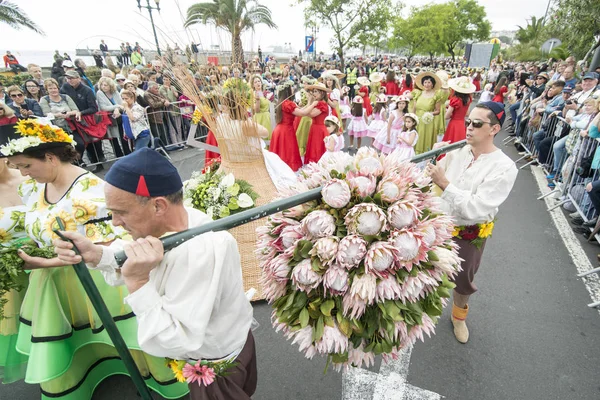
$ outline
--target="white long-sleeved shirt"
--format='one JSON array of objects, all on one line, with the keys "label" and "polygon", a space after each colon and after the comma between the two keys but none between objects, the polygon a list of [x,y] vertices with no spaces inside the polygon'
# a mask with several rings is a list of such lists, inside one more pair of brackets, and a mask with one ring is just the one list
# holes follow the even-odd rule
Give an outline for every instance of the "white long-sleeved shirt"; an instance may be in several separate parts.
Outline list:
[{"label": "white long-sleeved shirt", "polygon": [[[187,360],[206,359],[220,359],[240,351],[244,346],[252,322],[253,310],[244,292],[239,253],[235,239],[228,232],[209,232],[196,237],[167,252],[158,267],[151,271],[148,283],[124,299],[130,305],[138,320],[138,342],[143,351],[156,356]],[[95,269],[100,270],[109,284],[116,286],[124,283],[114,258],[115,252],[123,248],[124,241],[116,241],[103,249],[102,259]],[[211,221],[204,213],[187,207],[189,227],[196,227]]]},{"label": "white long-sleeved shirt", "polygon": [[443,210],[456,218],[456,225],[471,225],[488,222],[494,219],[498,211],[498,207],[506,200],[514,184],[518,171],[513,161],[499,149],[489,154],[482,154],[475,161],[469,145],[449,153],[438,163],[445,171],[446,177],[450,183],[443,192],[441,198],[441,205]]}]

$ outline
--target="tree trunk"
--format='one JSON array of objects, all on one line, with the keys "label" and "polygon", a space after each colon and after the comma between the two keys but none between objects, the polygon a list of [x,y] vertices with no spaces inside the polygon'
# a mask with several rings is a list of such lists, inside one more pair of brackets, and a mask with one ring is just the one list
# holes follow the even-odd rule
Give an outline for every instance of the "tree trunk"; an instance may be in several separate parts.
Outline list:
[{"label": "tree trunk", "polygon": [[452,46],[448,45],[448,50],[449,54],[452,56],[453,63],[455,61],[455,57],[454,46]]},{"label": "tree trunk", "polygon": [[244,60],[243,49],[241,38],[239,33],[232,33],[232,50],[231,54],[232,58],[232,64],[237,63],[239,63],[243,65]]},{"label": "tree trunk", "polygon": [[338,51],[338,55],[340,59],[341,67],[342,68],[341,71],[343,73],[345,73],[345,63],[344,56],[342,51]]}]

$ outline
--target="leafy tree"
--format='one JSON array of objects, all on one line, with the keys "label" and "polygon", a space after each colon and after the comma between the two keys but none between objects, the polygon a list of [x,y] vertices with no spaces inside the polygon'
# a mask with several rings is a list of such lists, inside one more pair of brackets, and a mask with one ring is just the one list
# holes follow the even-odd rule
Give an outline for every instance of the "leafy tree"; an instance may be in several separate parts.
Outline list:
[{"label": "leafy tree", "polygon": [[502,43],[510,45],[514,42],[513,41],[510,37],[502,35],[503,36],[499,36],[498,38]]},{"label": "leafy tree", "polygon": [[410,14],[407,18],[397,18],[393,26],[393,36],[391,40],[394,48],[403,48],[409,61],[414,56],[418,54],[427,54],[431,55],[437,52],[444,52],[443,42],[439,39],[443,32],[444,26],[442,22],[444,16],[437,14],[441,5],[435,5],[431,4],[420,8],[412,7]]},{"label": "leafy tree", "polygon": [[518,30],[515,35],[515,38],[520,42],[524,44],[541,44],[541,42],[544,37],[544,18],[537,18],[533,16],[527,21],[527,25],[523,27],[517,24]]},{"label": "leafy tree", "polygon": [[451,55],[454,60],[457,46],[461,43],[468,40],[488,40],[491,29],[491,24],[486,18],[487,16],[484,7],[479,5],[476,0],[455,0],[449,3],[441,4],[440,11],[444,12],[446,24],[444,30],[444,37],[443,42],[446,47],[447,52]]},{"label": "leafy tree", "polygon": [[30,29],[40,34],[44,35],[44,33],[40,27],[29,18],[25,12],[20,9],[17,5],[12,3],[5,0],[0,0],[0,23],[4,23],[14,29],[18,30],[22,28]]},{"label": "leafy tree", "polygon": [[372,0],[369,2],[362,0],[298,0],[298,4],[306,6],[304,12],[306,21],[319,21],[328,26],[333,32],[333,37],[331,40],[331,45],[339,57],[343,68],[345,68],[344,54],[344,50],[350,48],[355,48],[361,45],[359,41],[360,34],[367,30],[373,29],[377,24],[381,13],[385,13],[390,8],[394,9],[397,7],[392,3],[391,8],[389,0]]},{"label": "leafy tree", "polygon": [[365,29],[358,34],[357,41],[358,47],[361,48],[364,54],[366,51],[366,47],[374,47],[376,50],[384,47],[387,40],[388,34],[391,27],[390,21],[394,20],[394,15],[396,14],[396,10],[385,7],[379,12],[374,14],[371,20],[371,26],[367,29]]},{"label": "leafy tree", "polygon": [[551,34],[561,40],[566,48],[578,59],[584,59],[588,57],[596,47],[600,46],[600,41],[596,41],[594,35],[600,33],[600,1],[596,0],[554,0],[553,6],[548,23],[548,28]]},{"label": "leafy tree", "polygon": [[197,3],[189,7],[187,11],[187,16],[184,26],[187,27],[199,23],[203,24],[210,23],[230,33],[232,37],[232,63],[239,63],[243,62],[243,48],[241,39],[241,35],[248,30],[254,30],[255,26],[261,24],[267,25],[270,28],[277,28],[277,25],[273,22],[270,9],[254,0],[212,0],[212,2]]},{"label": "leafy tree", "polygon": [[567,48],[562,45],[554,48],[552,50],[549,54],[549,57],[554,59],[557,60],[565,60],[571,55]]}]

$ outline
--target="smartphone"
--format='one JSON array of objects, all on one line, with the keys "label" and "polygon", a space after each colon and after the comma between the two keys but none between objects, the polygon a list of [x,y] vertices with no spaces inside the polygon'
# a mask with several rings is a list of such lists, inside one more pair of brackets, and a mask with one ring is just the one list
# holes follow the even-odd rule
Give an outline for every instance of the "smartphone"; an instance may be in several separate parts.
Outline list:
[{"label": "smartphone", "polygon": [[21,109],[28,110],[28,106],[27,103],[24,102],[23,104],[19,106]]}]

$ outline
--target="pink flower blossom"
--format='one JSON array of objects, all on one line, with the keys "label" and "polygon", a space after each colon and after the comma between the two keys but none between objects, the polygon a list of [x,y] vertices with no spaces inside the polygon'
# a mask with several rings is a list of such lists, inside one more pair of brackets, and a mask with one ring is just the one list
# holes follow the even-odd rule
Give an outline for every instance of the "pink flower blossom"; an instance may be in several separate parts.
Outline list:
[{"label": "pink flower blossom", "polygon": [[430,261],[433,266],[438,270],[446,274],[451,280],[461,269],[461,263],[462,259],[458,255],[456,250],[452,251],[447,249],[443,247],[436,247],[434,252],[438,259],[437,261]]},{"label": "pink flower blossom", "polygon": [[338,246],[338,252],[336,258],[339,265],[347,269],[351,269],[359,264],[366,254],[367,250],[367,242],[359,236],[355,235],[350,235],[341,239]]},{"label": "pink flower blossom", "polygon": [[299,289],[308,293],[319,285],[322,279],[321,275],[320,275],[313,270],[311,264],[311,259],[304,259],[298,264],[294,268],[292,272],[292,281]]},{"label": "pink flower blossom", "polygon": [[328,289],[332,294],[344,294],[348,289],[349,275],[346,269],[336,264],[329,266],[323,277],[323,284],[326,290]]},{"label": "pink flower blossom", "polygon": [[372,175],[378,177],[383,174],[383,166],[378,156],[376,157],[368,156],[370,157],[365,157],[357,160],[355,163],[356,168],[360,174],[367,175]]},{"label": "pink flower blossom", "polygon": [[400,298],[402,293],[400,284],[397,281],[395,275],[388,275],[387,277],[382,279],[377,283],[376,292],[376,302],[380,303],[386,300],[395,300]]},{"label": "pink flower blossom", "polygon": [[[418,256],[420,244],[417,238],[410,232],[406,231],[402,231],[394,234],[389,238],[395,248],[397,249],[399,256],[399,261],[408,261],[412,260]],[[411,265],[408,270],[412,269]]]},{"label": "pink flower blossom", "polygon": [[333,179],[325,184],[321,192],[322,194],[323,201],[330,206],[337,209],[340,209],[344,207],[349,203],[351,196],[351,192],[350,188],[346,182],[342,180],[338,179]]},{"label": "pink flower blossom", "polygon": [[216,376],[213,369],[205,365],[201,365],[199,360],[195,365],[189,364],[185,365],[182,371],[183,375],[186,379],[187,383],[189,384],[197,382],[199,386],[208,386],[214,382]]},{"label": "pink flower blossom", "polygon": [[339,372],[341,369],[346,370],[351,366],[359,368],[363,367],[368,368],[374,365],[375,359],[373,352],[364,353],[364,342],[363,340],[358,348],[354,348],[350,342],[348,354],[348,362],[341,364],[337,364],[333,367]]},{"label": "pink flower blossom", "polygon": [[348,346],[348,339],[338,328],[336,323],[336,327],[332,327],[325,325],[322,338],[314,344],[317,351],[321,354],[339,353],[343,353],[347,350]]},{"label": "pink flower blossom", "polygon": [[355,192],[357,196],[364,198],[365,197],[373,195],[376,189],[376,178],[372,176],[364,176],[351,172],[347,173],[347,181],[351,189]]},{"label": "pink flower blossom", "polygon": [[381,208],[372,203],[361,203],[351,208],[345,217],[345,223],[350,234],[359,234],[364,236],[377,235],[387,228],[387,223],[385,214]]},{"label": "pink flower blossom", "polygon": [[397,229],[402,229],[411,226],[416,222],[418,217],[420,213],[418,209],[411,203],[399,201],[393,204],[389,207],[387,211],[387,215],[389,222],[391,226]]},{"label": "pink flower blossom", "polygon": [[317,352],[316,348],[313,344],[312,338],[313,334],[313,330],[312,326],[308,325],[306,327],[294,332],[289,331],[288,338],[293,338],[292,344],[298,344],[300,352],[305,352],[305,358],[312,359]]},{"label": "pink flower blossom", "polygon": [[302,220],[301,224],[304,235],[305,234],[311,238],[319,238],[333,235],[336,229],[334,217],[325,210],[316,210],[311,212]]},{"label": "pink flower blossom", "polygon": [[354,295],[365,301],[368,305],[373,304],[376,296],[376,287],[377,279],[375,275],[369,274],[365,274],[361,275],[355,275],[353,279],[352,283],[350,287],[350,294],[354,296]]},{"label": "pink flower blossom", "polygon": [[357,319],[361,317],[364,313],[367,305],[365,301],[357,295],[352,295],[348,290],[342,299],[343,311],[343,315],[347,318],[353,319]]},{"label": "pink flower blossom", "polygon": [[309,189],[313,189],[323,185],[323,184],[331,179],[331,177],[328,171],[317,163],[309,163],[302,168],[299,172],[299,178]]},{"label": "pink flower blossom", "polygon": [[424,334],[428,334],[426,335],[430,338],[432,334],[435,334],[435,324],[431,318],[427,314],[423,313],[421,317],[422,321],[422,325],[415,325],[411,327],[408,333],[408,342],[412,344],[419,338],[424,343]]},{"label": "pink flower blossom", "polygon": [[298,241],[304,238],[301,226],[298,224],[296,225],[289,225],[284,228],[281,232],[280,238],[283,249],[287,249],[294,246]]},{"label": "pink flower blossom", "polygon": [[281,282],[287,282],[289,277],[290,271],[291,269],[289,265],[290,257],[284,254],[280,254],[273,259],[269,264],[266,272],[271,273],[274,279]]},{"label": "pink flower blossom", "polygon": [[324,159],[319,161],[319,165],[329,172],[335,171],[339,173],[346,173],[353,167],[352,164],[354,160],[354,157],[344,152],[334,152],[328,157]]},{"label": "pink flower blossom", "polygon": [[377,241],[370,245],[365,258],[365,271],[369,273],[373,273],[377,275],[382,276],[385,271],[394,267],[395,260],[399,258],[398,252],[391,242],[385,241]]},{"label": "pink flower blossom", "polygon": [[319,238],[314,244],[313,248],[311,249],[310,254],[319,258],[323,265],[330,265],[334,261],[335,261],[338,250],[339,238],[332,236]]},{"label": "pink flower blossom", "polygon": [[437,289],[438,285],[437,281],[427,273],[423,272],[419,272],[416,277],[410,276],[406,277],[401,285],[401,294],[400,296],[401,300],[409,302],[416,302],[418,301]]}]

